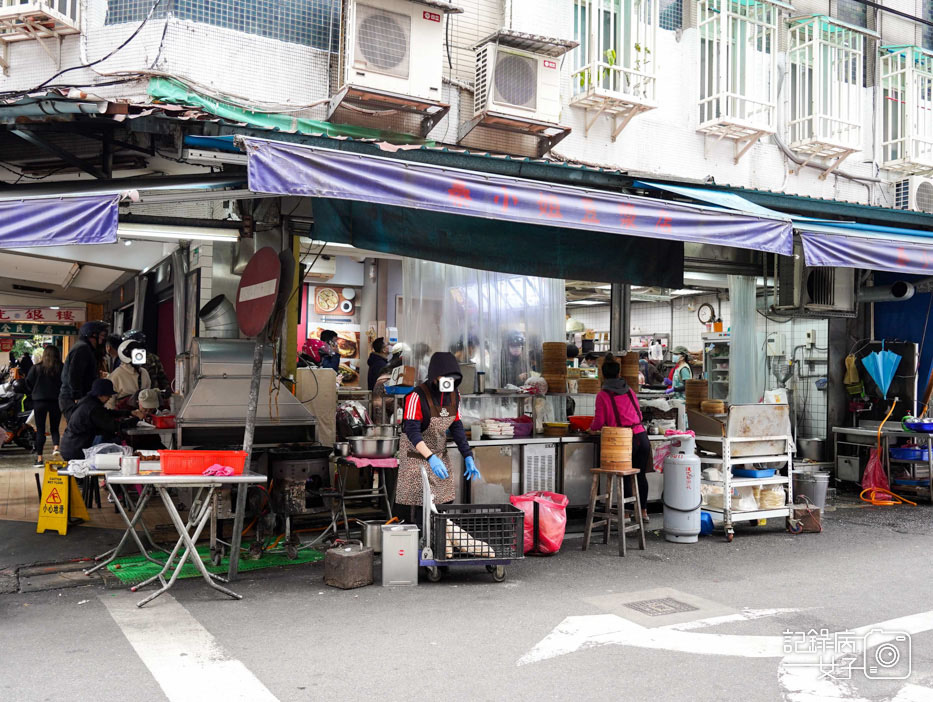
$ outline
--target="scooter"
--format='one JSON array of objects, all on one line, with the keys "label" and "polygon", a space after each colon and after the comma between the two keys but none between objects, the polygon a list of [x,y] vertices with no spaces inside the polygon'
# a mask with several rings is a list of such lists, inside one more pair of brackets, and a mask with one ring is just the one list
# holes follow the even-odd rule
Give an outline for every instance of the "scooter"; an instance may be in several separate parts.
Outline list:
[{"label": "scooter", "polygon": [[19,381],[14,381],[12,391],[0,396],[0,438],[5,437],[1,447],[15,445],[30,451],[34,448],[36,434],[34,429],[26,423],[31,412],[31,404]]}]

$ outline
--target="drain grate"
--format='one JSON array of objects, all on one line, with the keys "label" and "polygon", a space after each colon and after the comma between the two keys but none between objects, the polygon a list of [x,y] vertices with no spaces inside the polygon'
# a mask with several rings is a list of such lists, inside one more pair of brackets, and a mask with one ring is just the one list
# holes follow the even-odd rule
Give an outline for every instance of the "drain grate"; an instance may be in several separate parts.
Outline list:
[{"label": "drain grate", "polygon": [[699,609],[696,607],[672,598],[663,598],[659,599],[652,599],[626,603],[625,606],[648,616],[654,617],[694,611]]}]

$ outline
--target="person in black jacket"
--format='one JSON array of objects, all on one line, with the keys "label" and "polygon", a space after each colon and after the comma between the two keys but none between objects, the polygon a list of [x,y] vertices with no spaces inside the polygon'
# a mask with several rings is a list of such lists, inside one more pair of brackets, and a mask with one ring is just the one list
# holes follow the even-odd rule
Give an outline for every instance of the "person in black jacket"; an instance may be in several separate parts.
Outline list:
[{"label": "person in black jacket", "polygon": [[380,374],[388,362],[388,355],[385,348],[385,341],[383,337],[379,337],[374,340],[372,344],[372,350],[368,360],[368,365],[369,369],[368,376],[368,389],[372,391]]},{"label": "person in black jacket", "polygon": [[113,440],[119,426],[116,413],[106,410],[105,405],[115,393],[111,380],[95,379],[88,394],[74,406],[61,442],[61,453],[64,460],[84,459],[83,450],[92,446],[98,436],[105,442]]},{"label": "person in black jacket", "polygon": [[26,379],[34,364],[30,352],[24,352],[17,366],[19,370],[21,378]]},{"label": "person in black jacket", "polygon": [[59,403],[62,369],[61,352],[57,346],[47,345],[44,350],[41,362],[31,368],[26,378],[27,391],[32,400],[36,427],[35,449],[36,457],[36,467],[43,466],[43,451],[45,443],[47,419],[53,443],[53,457],[60,455],[59,447],[61,414]]},{"label": "person in black jacket", "polygon": [[79,331],[79,340],[69,352],[64,363],[61,376],[62,383],[59,398],[59,406],[66,419],[70,421],[70,415],[76,406],[89,392],[93,383],[100,375],[98,349],[105,339],[108,326],[102,322],[93,321],[84,323]]}]

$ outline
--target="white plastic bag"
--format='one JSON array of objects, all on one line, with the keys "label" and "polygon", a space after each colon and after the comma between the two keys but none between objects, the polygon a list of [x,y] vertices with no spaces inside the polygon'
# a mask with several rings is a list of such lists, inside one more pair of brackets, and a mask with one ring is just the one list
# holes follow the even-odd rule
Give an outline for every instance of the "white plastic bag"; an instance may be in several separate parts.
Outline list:
[{"label": "white plastic bag", "polygon": [[732,509],[735,511],[754,511],[758,509],[758,502],[755,497],[754,488],[749,486],[733,488],[732,503]]},{"label": "white plastic bag", "polygon": [[30,413],[25,423],[29,426],[35,430],[38,430],[35,422],[35,413],[33,409]]}]

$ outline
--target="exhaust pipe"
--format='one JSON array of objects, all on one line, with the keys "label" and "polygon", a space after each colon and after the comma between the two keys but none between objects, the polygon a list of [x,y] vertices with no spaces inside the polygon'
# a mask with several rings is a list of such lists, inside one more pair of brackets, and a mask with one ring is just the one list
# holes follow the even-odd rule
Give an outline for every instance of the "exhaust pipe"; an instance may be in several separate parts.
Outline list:
[{"label": "exhaust pipe", "polygon": [[899,302],[909,300],[914,296],[916,289],[912,283],[904,281],[899,281],[889,286],[879,286],[862,288],[858,291],[857,300],[860,303],[887,302]]},{"label": "exhaust pipe", "polygon": [[239,328],[235,309],[233,304],[222,294],[211,299],[200,311],[198,315],[205,328],[212,338],[233,339],[239,338]]}]

